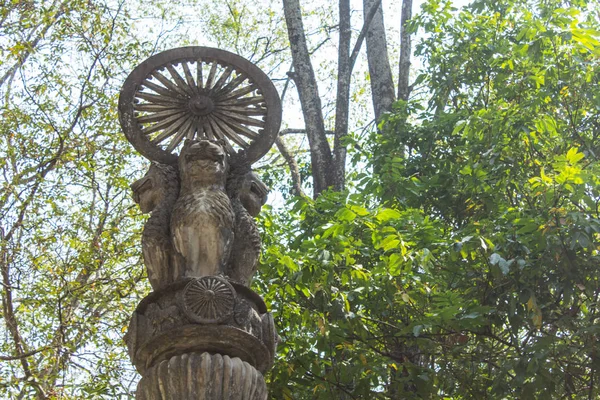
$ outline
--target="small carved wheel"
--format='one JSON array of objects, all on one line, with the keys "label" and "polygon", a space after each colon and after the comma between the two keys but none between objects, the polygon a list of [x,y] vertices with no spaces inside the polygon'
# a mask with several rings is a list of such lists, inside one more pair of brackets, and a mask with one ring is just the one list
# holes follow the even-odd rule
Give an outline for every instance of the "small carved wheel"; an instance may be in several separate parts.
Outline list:
[{"label": "small carved wheel", "polygon": [[275,140],[281,121],[281,104],[276,90],[269,78],[256,66],[245,59],[227,51],[204,47],[184,47],[166,51],[150,57],[133,70],[123,85],[119,100],[119,118],[126,137],[140,153],[150,160],[168,164],[176,162],[177,158],[176,151],[185,139],[203,138],[224,140],[229,154],[241,150],[249,163],[255,162],[267,152]]},{"label": "small carved wheel", "polygon": [[187,284],[183,292],[182,298],[183,308],[187,317],[191,320],[198,323],[209,324],[219,323],[229,318],[233,312],[235,301],[235,290],[227,281],[222,278],[213,276],[208,276],[192,280]]}]

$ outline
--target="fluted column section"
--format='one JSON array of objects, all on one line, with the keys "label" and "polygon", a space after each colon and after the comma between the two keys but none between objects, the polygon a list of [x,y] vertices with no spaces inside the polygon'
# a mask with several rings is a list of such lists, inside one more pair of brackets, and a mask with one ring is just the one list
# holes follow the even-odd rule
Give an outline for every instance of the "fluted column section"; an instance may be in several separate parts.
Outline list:
[{"label": "fluted column section", "polygon": [[214,400],[267,400],[267,388],[262,374],[249,364],[236,357],[232,358],[225,355],[204,353],[183,354],[161,362],[149,370],[139,383],[136,400]]}]

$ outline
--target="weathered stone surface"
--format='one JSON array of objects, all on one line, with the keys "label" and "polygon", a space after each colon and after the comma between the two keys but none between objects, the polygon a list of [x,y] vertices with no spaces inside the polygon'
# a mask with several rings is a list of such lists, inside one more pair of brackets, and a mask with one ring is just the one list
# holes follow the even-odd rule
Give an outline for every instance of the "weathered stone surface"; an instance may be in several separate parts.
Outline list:
[{"label": "weathered stone surface", "polygon": [[201,324],[210,324],[222,322],[228,320],[233,313],[236,300],[235,290],[225,279],[217,277],[204,277],[199,279],[195,279],[189,282],[184,289],[181,295],[181,305],[188,319]]},{"label": "weathered stone surface", "polygon": [[178,168],[153,162],[146,175],[132,184],[133,196],[143,213],[152,213],[145,225],[142,237],[142,251],[150,282],[154,290],[159,290],[183,278],[222,274],[227,276],[233,281],[248,287],[255,272],[261,245],[260,236],[253,217],[258,214],[267,197],[268,188],[254,173],[243,168],[225,173],[227,157],[218,143],[206,140],[188,142],[189,149],[182,152],[189,160]]},{"label": "weathered stone surface", "polygon": [[260,235],[253,217],[257,216],[267,199],[268,189],[264,183],[251,171],[245,173],[234,170],[230,175],[227,187],[228,193],[231,199],[235,215],[235,225],[234,240],[231,254],[225,274],[234,281],[247,286],[249,285],[255,272],[260,253],[261,245]]},{"label": "weathered stone surface", "polygon": [[276,331],[273,316],[271,313],[266,313],[261,316],[262,328],[261,326],[262,340],[270,354],[270,358],[274,359],[277,347],[277,345],[280,340],[280,338]]},{"label": "weathered stone surface", "polygon": [[136,396],[137,400],[240,400],[265,400],[267,396],[267,388],[262,374],[249,364],[239,358],[206,353],[190,353],[172,357],[168,360],[164,360],[150,369],[138,384]]},{"label": "weathered stone surface", "polygon": [[221,143],[209,140],[200,140],[196,141],[186,140],[179,158],[179,171],[181,178],[180,194],[174,206],[170,224],[174,247],[185,261],[184,276],[189,277],[198,277],[221,274],[225,272],[233,244],[235,216],[230,200],[226,192],[226,181],[229,170],[227,154]]},{"label": "weathered stone surface", "polygon": [[[207,351],[240,358],[262,371],[266,371],[272,364],[278,339],[273,320],[260,296],[248,288],[218,276],[185,279],[151,294],[142,300],[132,317],[126,337],[130,358],[140,373],[144,375],[146,370],[162,360],[187,351]],[[208,290],[213,292],[212,297],[207,295]]]},{"label": "weathered stone surface", "polygon": [[174,250],[170,230],[170,224],[172,209],[179,195],[180,186],[178,169],[172,166],[158,163],[152,163],[144,177],[131,184],[134,199],[143,213],[153,213],[145,225],[142,237],[142,252],[148,275],[149,280],[154,290],[167,286],[183,275],[183,258]]},{"label": "weathered stone surface", "polygon": [[244,161],[251,165],[264,156],[273,144],[278,134],[281,120],[281,104],[276,88],[264,72],[247,60],[237,55],[223,50],[205,47],[189,46],[165,51],[154,55],[138,65],[131,73],[123,84],[119,98],[119,119],[125,136],[140,154],[151,160],[166,164],[175,164],[180,143],[186,138],[197,139],[225,138],[228,150],[232,155],[235,150],[242,153]]},{"label": "weathered stone surface", "polygon": [[262,373],[272,366],[278,339],[273,320],[262,299],[248,287],[255,272],[261,248],[260,236],[254,220],[266,200],[267,188],[251,170],[251,165],[266,153],[276,138],[281,118],[281,106],[276,90],[265,74],[242,57],[216,49],[197,47],[187,47],[164,52],[151,57],[135,69],[123,85],[119,102],[120,119],[125,135],[138,151],[154,162],[145,176],[131,185],[135,199],[143,213],[151,213],[142,236],[142,251],[153,292],[141,301],[133,315],[125,338],[131,360],[142,377],[136,399],[264,400],[268,396]]}]

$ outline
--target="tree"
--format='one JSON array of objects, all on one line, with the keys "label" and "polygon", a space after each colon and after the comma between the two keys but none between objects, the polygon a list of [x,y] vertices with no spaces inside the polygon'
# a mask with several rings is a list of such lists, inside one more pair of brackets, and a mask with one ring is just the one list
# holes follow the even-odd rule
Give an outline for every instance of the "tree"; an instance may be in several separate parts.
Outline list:
[{"label": "tree", "polygon": [[[390,111],[395,95],[386,42],[386,34],[383,22],[381,0],[364,0],[364,22],[351,52],[352,35],[350,0],[340,0],[338,12],[338,49],[333,150],[327,138],[321,98],[311,60],[311,54],[308,48],[301,7],[299,0],[284,0],[283,3],[294,70],[292,76],[298,91],[305,124],[306,135],[309,140],[314,198],[331,186],[339,191],[344,189],[345,185],[347,138],[349,131],[350,91],[353,70],[363,41],[366,36],[367,48],[367,55],[376,120],[385,112]],[[399,62],[407,84],[408,71],[403,69],[410,66],[410,43],[406,34],[403,43],[403,59]],[[411,11],[412,1],[404,0],[402,29],[406,30]],[[408,93],[406,87],[402,93]]]},{"label": "tree", "polygon": [[580,2],[562,8],[557,2],[477,2],[461,10],[454,10],[449,3],[430,1],[413,21],[427,31],[416,52],[425,57],[425,69],[416,81],[429,89],[416,99],[397,102],[380,127],[382,132],[365,141],[353,136],[351,159],[361,167],[346,178],[353,183],[349,192],[323,192],[316,200],[298,199],[292,214],[279,213],[266,216],[263,222],[269,241],[264,260],[268,297],[284,327],[281,354],[288,363],[278,365],[272,376],[271,390],[274,398],[583,398],[590,399],[598,397],[598,301],[600,289],[597,273],[599,241],[598,118],[598,62],[599,44],[597,5]]},{"label": "tree", "polygon": [[[1,75],[2,108],[0,166],[4,180],[0,200],[1,225],[0,268],[2,275],[2,329],[5,339],[0,347],[4,366],[0,378],[0,392],[11,398],[54,398],[72,394],[89,398],[102,394],[118,396],[128,384],[120,379],[123,350],[114,345],[125,322],[124,306],[134,306],[130,294],[139,290],[140,268],[133,273],[127,265],[139,265],[137,252],[134,248],[138,227],[127,197],[128,175],[124,166],[130,162],[131,152],[117,136],[114,88],[113,74],[120,75],[129,67],[124,54],[141,55],[143,48],[128,42],[125,8],[118,3],[56,1],[42,6],[33,2],[15,2],[2,8],[0,28],[3,36]],[[73,378],[80,382],[79,388],[72,388]],[[105,379],[94,381],[96,374],[102,374]]]},{"label": "tree", "polygon": [[[1,47],[0,80],[2,103],[0,166],[3,178],[0,196],[0,260],[2,307],[0,331],[5,339],[1,345],[0,398],[131,398],[136,379],[122,340],[131,312],[149,288],[142,278],[144,273],[140,258],[139,237],[142,219],[131,199],[128,185],[142,174],[144,167],[124,139],[117,122],[116,103],[120,86],[133,67],[153,53],[178,45],[197,44],[189,39],[198,35],[186,20],[190,4],[155,2],[58,1],[44,2],[24,1],[5,5],[0,12]],[[230,2],[219,9],[199,3],[193,6],[209,41],[203,45],[217,45],[228,37],[236,38],[226,47],[258,62],[267,57],[272,69],[277,66],[281,43],[278,36],[259,37],[264,31],[277,32],[278,17],[275,13],[240,13],[241,3]]]}]

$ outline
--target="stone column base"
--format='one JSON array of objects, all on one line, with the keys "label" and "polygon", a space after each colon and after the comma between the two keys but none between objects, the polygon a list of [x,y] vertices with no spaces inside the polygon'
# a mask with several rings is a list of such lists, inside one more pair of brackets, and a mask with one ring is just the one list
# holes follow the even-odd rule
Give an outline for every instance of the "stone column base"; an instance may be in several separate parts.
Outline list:
[{"label": "stone column base", "polygon": [[237,357],[231,358],[227,355],[211,354],[205,352],[178,355],[162,361],[147,370],[137,387],[136,400],[267,400],[267,388],[262,374],[251,365]]}]

